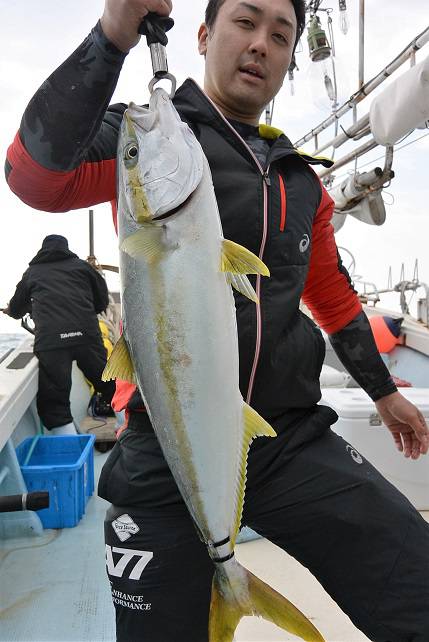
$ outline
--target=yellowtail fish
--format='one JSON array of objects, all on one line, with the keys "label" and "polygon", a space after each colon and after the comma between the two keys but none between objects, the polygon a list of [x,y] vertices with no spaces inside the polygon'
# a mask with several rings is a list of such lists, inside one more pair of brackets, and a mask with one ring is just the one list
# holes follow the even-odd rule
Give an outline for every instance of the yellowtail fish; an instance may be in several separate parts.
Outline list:
[{"label": "yellowtail fish", "polygon": [[323,642],[322,636],[307,618],[287,600],[240,565],[234,557],[234,547],[241,520],[245,493],[247,456],[251,441],[258,436],[277,436],[271,426],[244,402],[239,389],[239,357],[235,306],[231,285],[257,303],[257,296],[245,274],[270,275],[262,261],[243,247],[224,239],[209,166],[201,147],[190,129],[180,118],[166,92],[159,88],[153,92],[148,109],[130,104],[124,116],[118,143],[118,216],[123,333],[106,367],[104,379],[119,378],[137,383],[164,455],[202,540],[215,564],[209,623],[209,642],[231,642],[238,623],[244,615],[259,615],[309,642]]}]

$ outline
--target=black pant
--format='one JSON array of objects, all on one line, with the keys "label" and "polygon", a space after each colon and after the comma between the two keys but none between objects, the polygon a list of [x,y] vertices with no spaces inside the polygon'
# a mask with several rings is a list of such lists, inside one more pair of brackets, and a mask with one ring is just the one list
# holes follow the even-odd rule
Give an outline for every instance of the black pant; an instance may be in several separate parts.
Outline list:
[{"label": "black pant", "polygon": [[[334,413],[325,408],[306,418],[295,433],[282,432],[276,439],[259,438],[249,455],[248,478],[243,522],[290,554],[307,567],[358,628],[375,642],[429,642],[429,526],[409,502],[362,457],[330,429]],[[100,478],[99,494],[118,500],[128,497],[130,502],[110,507],[105,524],[107,567],[116,612],[117,642],[208,642],[207,626],[213,566],[171,478],[167,475],[155,436],[128,428],[112,451]]]},{"label": "black pant", "polygon": [[110,403],[115,390],[114,382],[102,382],[101,377],[107,358],[107,351],[101,339],[90,344],[36,352],[39,362],[39,375],[37,399],[37,408],[39,416],[44,426],[48,429],[67,424],[73,420],[70,409],[70,399],[72,367],[73,361],[76,361],[78,366],[97,391],[102,393]]}]

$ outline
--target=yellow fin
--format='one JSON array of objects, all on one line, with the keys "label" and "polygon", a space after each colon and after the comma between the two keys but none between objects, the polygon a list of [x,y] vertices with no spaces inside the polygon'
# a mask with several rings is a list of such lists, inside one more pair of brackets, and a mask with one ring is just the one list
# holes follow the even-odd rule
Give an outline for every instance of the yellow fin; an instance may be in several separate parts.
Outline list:
[{"label": "yellow fin", "polygon": [[252,439],[259,436],[276,437],[276,433],[269,423],[264,420],[256,411],[247,404],[244,404],[244,413],[245,431],[246,435],[251,436]]},{"label": "yellow fin", "polygon": [[241,454],[240,455],[240,466],[238,474],[238,482],[236,491],[235,510],[235,517],[231,535],[232,546],[234,546],[237,535],[240,527],[244,503],[245,490],[247,475],[247,461],[249,448],[252,442],[255,438],[260,436],[275,437],[276,433],[272,427],[254,410],[248,404],[244,404],[243,409],[243,419],[244,431]]},{"label": "yellow fin", "polygon": [[271,276],[268,267],[254,254],[242,246],[229,240],[224,239],[222,243],[222,257],[221,268],[223,272],[228,272],[232,274],[259,274],[265,276]]},{"label": "yellow fin", "polygon": [[235,274],[227,273],[226,277],[229,284],[233,286],[239,292],[253,301],[257,304],[259,303],[258,297],[247,276]]},{"label": "yellow fin", "polygon": [[108,381],[114,379],[121,379],[136,384],[136,380],[134,368],[128,348],[124,336],[122,335],[114,347],[111,355],[102,374],[102,381]]},{"label": "yellow fin", "polygon": [[[271,622],[307,642],[325,642],[323,637],[309,619],[288,600],[261,580],[237,563],[239,570],[235,579],[241,578],[241,583],[247,583],[247,586],[239,587],[234,586],[235,590],[229,584],[227,575],[217,570],[213,579],[209,621],[209,642],[232,642],[235,630],[242,616],[259,616]],[[241,596],[248,595],[248,599],[235,599],[234,592]]]},{"label": "yellow fin", "polygon": [[258,298],[254,289],[245,274],[258,274],[269,277],[270,273],[268,267],[254,254],[242,246],[226,239],[222,241],[222,251],[221,270],[227,274],[228,282],[238,291],[253,301],[258,303]]},{"label": "yellow fin", "polygon": [[213,578],[212,585],[209,621],[209,642],[232,642],[236,628],[241,618],[246,615],[252,615],[252,612],[243,612],[238,603],[225,600],[220,584],[221,584],[215,573]]},{"label": "yellow fin", "polygon": [[162,226],[151,224],[146,225],[142,225],[140,229],[135,233],[127,237],[121,244],[120,249],[125,252],[133,258],[138,259],[143,259],[149,263],[153,263],[162,258],[166,248],[163,241],[164,237],[164,230]]}]

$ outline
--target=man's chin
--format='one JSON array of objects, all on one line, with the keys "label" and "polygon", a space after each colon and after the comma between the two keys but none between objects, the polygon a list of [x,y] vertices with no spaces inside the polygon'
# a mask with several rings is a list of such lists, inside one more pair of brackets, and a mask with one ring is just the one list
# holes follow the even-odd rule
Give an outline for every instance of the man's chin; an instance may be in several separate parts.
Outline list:
[{"label": "man's chin", "polygon": [[268,97],[265,103],[265,98],[262,96],[255,96],[255,92],[243,91],[237,91],[233,97],[232,104],[234,105],[236,113],[241,113],[245,116],[253,117],[255,116],[259,117],[271,101]]}]

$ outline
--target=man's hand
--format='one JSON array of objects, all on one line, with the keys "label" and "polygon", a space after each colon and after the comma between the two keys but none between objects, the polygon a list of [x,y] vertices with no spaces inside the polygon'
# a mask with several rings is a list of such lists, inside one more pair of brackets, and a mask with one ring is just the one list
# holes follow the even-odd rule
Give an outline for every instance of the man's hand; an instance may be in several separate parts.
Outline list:
[{"label": "man's hand", "polygon": [[117,48],[126,53],[138,43],[140,39],[138,32],[140,24],[146,15],[150,12],[154,12],[162,16],[169,16],[172,10],[172,0],[105,0],[105,7],[101,21],[101,25],[104,33],[108,40],[114,44]]},{"label": "man's hand", "polygon": [[6,308],[0,308],[0,312],[1,312],[6,315],[10,316],[10,310],[8,305]]},{"label": "man's hand", "polygon": [[429,447],[429,429],[423,416],[419,409],[398,392],[396,392],[382,398],[375,403],[377,410],[383,421],[392,434],[394,440],[397,448],[406,458],[418,459],[421,454],[427,454]]}]

